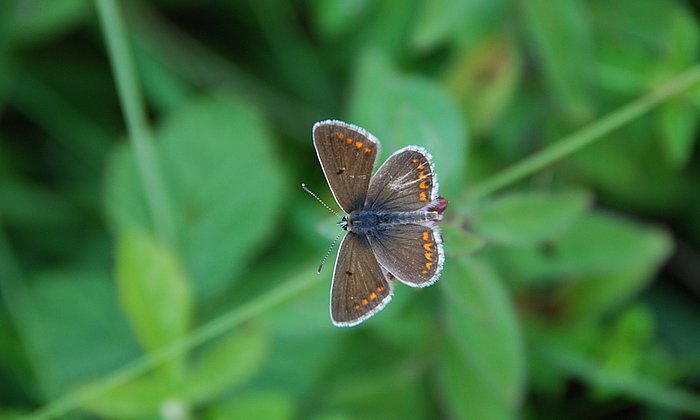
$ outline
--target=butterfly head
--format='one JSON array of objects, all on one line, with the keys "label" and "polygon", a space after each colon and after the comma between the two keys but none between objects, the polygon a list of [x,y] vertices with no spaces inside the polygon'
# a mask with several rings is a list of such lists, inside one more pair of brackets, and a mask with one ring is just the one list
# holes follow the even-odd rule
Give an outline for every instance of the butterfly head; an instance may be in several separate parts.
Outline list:
[{"label": "butterfly head", "polygon": [[336,224],[339,226],[344,230],[348,232],[351,228],[350,220],[348,216],[343,216],[342,219]]}]

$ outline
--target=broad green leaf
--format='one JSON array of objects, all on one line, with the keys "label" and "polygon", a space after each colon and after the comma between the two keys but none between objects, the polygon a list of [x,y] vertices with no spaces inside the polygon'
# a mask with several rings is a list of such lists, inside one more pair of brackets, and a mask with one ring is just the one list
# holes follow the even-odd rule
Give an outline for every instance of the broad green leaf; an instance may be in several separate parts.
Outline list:
[{"label": "broad green leaf", "polygon": [[[601,351],[601,365],[604,369],[618,373],[630,375],[641,375],[644,365],[648,360],[653,348],[654,321],[650,312],[647,308],[641,305],[637,305],[626,310],[604,331],[600,341]],[[597,396],[609,396],[610,390],[603,386],[596,390]]]},{"label": "broad green leaf", "polygon": [[[88,401],[84,406],[85,410],[104,418],[144,418],[157,415],[160,411],[161,407],[171,394],[172,386],[160,376],[153,374],[147,374],[108,391]],[[84,386],[84,391],[89,391],[90,385]]]},{"label": "broad green leaf", "polygon": [[589,21],[585,18],[587,12],[585,3],[579,0],[561,1],[552,2],[547,0],[532,0],[521,3],[524,12],[526,29],[530,36],[547,87],[556,103],[555,108],[559,110],[564,118],[574,124],[583,122],[590,118],[593,114],[591,69],[594,63],[593,36]]},{"label": "broad green leaf", "polygon": [[502,269],[508,279],[532,282],[540,282],[548,280],[580,278],[585,275],[590,277],[596,275],[599,280],[610,274],[626,272],[631,274],[645,272],[648,276],[669,253],[671,244],[667,233],[662,230],[638,224],[620,217],[616,217],[602,212],[593,212],[583,216],[558,240],[545,246],[524,246],[493,250],[494,264]]},{"label": "broad green leaf", "polygon": [[419,51],[429,50],[458,36],[462,39],[466,38],[464,32],[468,30],[467,41],[476,38],[502,19],[507,9],[507,1],[499,0],[490,1],[468,0],[436,0],[432,1],[423,1],[418,13],[410,41],[413,47]]},{"label": "broad green leaf", "polygon": [[116,265],[116,275],[121,303],[141,344],[146,351],[154,351],[171,344],[185,335],[190,325],[192,309],[192,300],[189,281],[179,262],[170,250],[157,242],[151,235],[134,229],[121,231],[118,238]]},{"label": "broad green leaf", "polygon": [[[336,329],[334,334],[320,333],[276,338],[270,347],[268,356],[262,368],[248,388],[253,389],[272,389],[281,390],[292,395],[295,400],[304,399],[316,392],[319,383],[323,383],[327,379],[328,369],[332,369],[338,362],[338,355],[346,349],[348,341],[343,339],[342,332]],[[293,357],[293,363],[290,363],[290,357]]]},{"label": "broad green leaf", "polygon": [[583,149],[570,158],[570,167],[577,176],[595,188],[600,196],[606,197],[620,207],[641,209],[646,213],[655,213],[660,214],[671,211],[676,208],[684,208],[696,184],[689,178],[683,176],[674,168],[666,164],[659,147],[657,132],[654,119],[650,118],[636,121],[614,133],[607,140],[597,144],[593,147]]},{"label": "broad green leaf", "polygon": [[474,419],[481,418],[486,419],[503,420],[515,418],[516,410],[505,403],[494,393],[491,387],[485,386],[483,378],[478,375],[474,375],[474,369],[469,367],[465,368],[465,360],[452,343],[448,342],[442,348],[437,367],[440,393],[440,397],[450,418],[457,419]]},{"label": "broad green leaf", "polygon": [[246,382],[258,371],[268,352],[269,340],[267,336],[258,330],[251,329],[234,332],[203,351],[190,370],[184,391],[186,399],[192,404],[196,404],[213,400],[225,391]]},{"label": "broad green leaf", "polygon": [[461,190],[461,184],[468,151],[468,137],[464,124],[454,103],[442,87],[431,80],[416,76],[403,75],[394,70],[385,57],[375,52],[369,52],[360,61],[350,113],[352,121],[362,126],[379,138],[382,146],[382,156],[385,158],[401,147],[409,145],[418,145],[426,148],[433,156],[441,188],[440,194],[449,198]]},{"label": "broad green leaf", "polygon": [[438,287],[431,287],[420,290],[404,287],[400,284],[396,284],[392,301],[378,314],[374,316],[360,327],[370,329],[385,343],[393,344],[397,348],[403,348],[408,343],[412,343],[407,351],[420,357],[430,352],[434,343],[436,326],[439,322],[440,295]]},{"label": "broad green leaf", "polygon": [[[363,361],[355,358],[342,361],[352,363],[351,369],[339,367],[334,373],[332,380],[324,389],[322,401],[317,402],[318,408],[325,411],[334,410],[350,414],[355,418],[373,418],[380,419],[429,418],[431,408],[422,384],[423,379],[416,367],[425,362],[423,358],[402,360],[397,358],[400,354],[395,354],[391,363],[379,363],[371,358],[372,354],[371,349],[357,349],[371,359]],[[353,346],[353,342],[348,342],[348,346]]]},{"label": "broad green leaf", "polygon": [[663,105],[658,115],[658,124],[661,143],[667,161],[675,167],[682,167],[686,165],[692,155],[694,145],[696,144],[697,133],[698,111],[694,104],[684,98],[680,98],[671,101]]},{"label": "broad green leaf", "polygon": [[14,289],[19,293],[12,296],[21,311],[15,320],[17,332],[24,345],[38,385],[38,391],[48,398],[54,398],[67,392],[73,387],[106,374],[138,356],[138,345],[117,305],[116,292],[108,273],[100,269],[85,266],[38,272],[32,279],[28,289]]},{"label": "broad green leaf", "polygon": [[[293,282],[301,277],[315,277],[318,281],[314,286],[298,296],[278,306],[261,317],[261,321],[269,331],[274,331],[276,337],[285,336],[306,336],[321,333],[329,334],[335,331],[335,327],[331,323],[329,312],[329,296],[330,284],[333,272],[333,263],[334,255],[330,256],[331,261],[327,262],[321,273],[317,273],[318,263],[323,256],[319,254],[318,259],[310,264],[304,264],[303,268],[287,266],[279,270],[274,270],[286,282]],[[252,278],[261,279],[266,277],[253,275]]]},{"label": "broad green leaf", "polygon": [[484,246],[486,242],[484,238],[467,232],[450,224],[443,224],[440,229],[444,244],[445,254],[449,257],[459,257],[476,252]]},{"label": "broad green leaf", "polygon": [[332,40],[349,35],[355,35],[355,31],[353,25],[348,25],[347,22],[355,22],[366,19],[367,13],[372,9],[373,3],[371,0],[313,0],[311,3],[315,26],[318,32],[323,35],[324,39]]},{"label": "broad green leaf", "polygon": [[203,419],[210,420],[244,419],[277,420],[294,419],[295,403],[289,396],[280,393],[269,391],[258,391],[256,392],[250,392],[218,403],[206,410]]},{"label": "broad green leaf", "polygon": [[[284,171],[273,150],[271,133],[258,111],[245,103],[227,96],[218,96],[192,102],[170,115],[156,133],[159,156],[179,231],[177,253],[181,255],[198,297],[208,299],[222,291],[256,254],[275,231],[275,220],[281,211],[286,189]],[[116,228],[135,226],[146,227],[151,225],[131,152],[120,149],[113,158],[107,174],[106,210]]]},{"label": "broad green leaf", "polygon": [[21,45],[45,41],[57,36],[74,28],[88,17],[92,11],[92,2],[81,0],[65,0],[56,2],[43,0],[29,2],[20,0],[9,0],[0,6],[0,22],[4,20],[5,25],[3,37],[10,38],[13,43]]},{"label": "broad green leaf", "polygon": [[647,264],[640,263],[639,267],[621,268],[606,274],[593,274],[583,275],[565,287],[560,293],[559,298],[562,302],[563,310],[562,316],[570,321],[585,323],[592,319],[596,319],[610,310],[624,303],[628,299],[638,292],[651,280],[660,260],[660,254],[649,258]]},{"label": "broad green leaf", "polygon": [[698,27],[692,12],[685,3],[673,0],[663,0],[642,3],[634,0],[618,0],[610,2],[602,1],[588,2],[591,20],[598,39],[606,41],[597,43],[596,54],[596,66],[599,82],[607,91],[637,95],[641,92],[658,84],[660,79],[664,79],[685,69],[697,60],[697,49],[699,45]]},{"label": "broad green leaf", "polygon": [[521,192],[505,195],[485,204],[482,208],[474,217],[472,225],[476,233],[495,242],[510,244],[534,244],[553,240],[565,233],[585,212],[590,202],[590,195],[576,190],[557,193]]},{"label": "broad green leaf", "polygon": [[8,408],[0,408],[0,419],[5,420],[18,420],[27,418],[31,413],[27,410],[14,409]]},{"label": "broad green leaf", "polygon": [[456,259],[446,266],[440,286],[447,296],[445,304],[449,343],[444,349],[441,378],[443,390],[452,413],[459,418],[510,418],[515,416],[522,402],[525,382],[524,347],[518,321],[507,292],[498,276],[485,264],[477,260]]},{"label": "broad green leaf", "polygon": [[462,47],[447,70],[446,83],[450,91],[463,106],[465,116],[475,137],[482,133],[490,131],[499,120],[512,100],[521,76],[522,68],[520,53],[512,37],[499,31],[487,37],[480,38],[475,46]]}]

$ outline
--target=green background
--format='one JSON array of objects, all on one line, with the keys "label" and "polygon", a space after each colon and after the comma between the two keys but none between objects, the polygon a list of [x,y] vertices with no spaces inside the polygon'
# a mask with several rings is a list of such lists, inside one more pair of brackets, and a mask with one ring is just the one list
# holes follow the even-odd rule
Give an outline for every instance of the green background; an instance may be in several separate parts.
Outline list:
[{"label": "green background", "polygon": [[[610,418],[620,415],[654,419],[700,416],[700,156],[697,139],[700,32],[697,4],[678,0],[437,0],[256,0],[228,1],[2,0],[0,12],[0,417],[271,419],[438,418]],[[447,259],[438,284],[421,291],[398,285],[391,305],[351,330],[332,327],[328,311],[332,259],[319,276],[315,270],[337,230],[336,219],[299,187],[302,181],[336,209],[311,144],[312,123],[331,117],[363,126],[381,139],[383,158],[409,143],[426,147],[434,156],[442,195],[450,201],[443,226]]]}]

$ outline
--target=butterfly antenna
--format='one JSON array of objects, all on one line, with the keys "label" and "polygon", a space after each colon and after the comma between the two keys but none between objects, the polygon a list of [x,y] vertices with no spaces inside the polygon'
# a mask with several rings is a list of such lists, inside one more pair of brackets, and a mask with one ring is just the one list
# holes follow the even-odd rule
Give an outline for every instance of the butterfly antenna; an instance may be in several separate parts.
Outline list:
[{"label": "butterfly antenna", "polygon": [[331,209],[328,205],[309,189],[308,189],[304,183],[300,184],[304,190],[312,196],[319,202],[327,209],[334,214],[339,218],[343,217],[335,211]]},{"label": "butterfly antenna", "polygon": [[342,230],[335,238],[332,243],[325,255],[321,263],[318,268],[317,272],[319,275],[325,263],[331,252],[334,248],[337,242],[340,237],[344,232]]}]

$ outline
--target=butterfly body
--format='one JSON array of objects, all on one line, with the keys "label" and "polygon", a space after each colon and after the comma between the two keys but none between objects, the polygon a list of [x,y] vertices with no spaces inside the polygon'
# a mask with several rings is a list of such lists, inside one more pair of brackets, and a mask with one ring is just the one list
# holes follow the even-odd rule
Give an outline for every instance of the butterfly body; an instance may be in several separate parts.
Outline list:
[{"label": "butterfly body", "polygon": [[341,222],[341,226],[344,230],[356,233],[376,236],[380,236],[390,228],[396,225],[406,224],[425,223],[438,220],[439,216],[437,212],[433,211],[421,211],[403,212],[376,210],[361,210],[352,212],[347,216],[343,218],[345,223]]},{"label": "butterfly body", "polygon": [[317,122],[313,128],[314,145],[325,176],[336,201],[346,214],[338,224],[347,233],[340,245],[334,269],[331,291],[331,319],[336,326],[350,326],[357,325],[383,308],[392,298],[393,286],[388,279],[394,278],[412,287],[424,287],[433,284],[439,277],[444,261],[442,241],[437,225],[447,204],[438,194],[438,184],[430,154],[423,147],[407,146],[393,153],[372,177],[372,173],[380,147],[379,140],[361,127],[335,120]]}]

